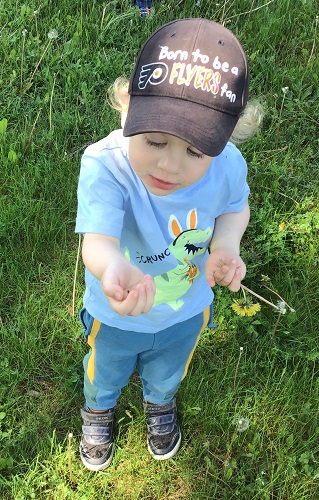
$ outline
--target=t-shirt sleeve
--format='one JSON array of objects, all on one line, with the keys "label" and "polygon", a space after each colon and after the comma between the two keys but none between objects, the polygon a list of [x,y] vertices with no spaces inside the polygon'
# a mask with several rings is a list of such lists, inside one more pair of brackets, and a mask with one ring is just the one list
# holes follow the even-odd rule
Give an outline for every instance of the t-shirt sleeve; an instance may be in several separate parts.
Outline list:
[{"label": "t-shirt sleeve", "polygon": [[229,198],[226,205],[221,212],[221,215],[226,213],[235,212],[241,212],[244,208],[248,198],[250,190],[247,180],[247,164],[241,153],[239,151],[234,145],[229,143],[229,145],[226,159],[228,166],[228,170]]},{"label": "t-shirt sleeve", "polygon": [[82,158],[77,194],[78,196],[78,204],[75,233],[90,233],[103,234],[115,237],[120,239],[122,231],[124,214],[124,203],[125,197],[122,186],[118,182],[115,176],[107,166],[104,158],[95,157],[85,152]]}]

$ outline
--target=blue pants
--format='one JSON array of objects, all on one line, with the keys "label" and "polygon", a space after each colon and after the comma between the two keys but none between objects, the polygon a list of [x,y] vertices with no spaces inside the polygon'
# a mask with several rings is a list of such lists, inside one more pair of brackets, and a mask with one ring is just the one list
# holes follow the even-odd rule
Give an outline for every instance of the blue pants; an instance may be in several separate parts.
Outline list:
[{"label": "blue pants", "polygon": [[87,406],[94,410],[103,410],[114,407],[122,389],[128,382],[136,366],[142,382],[144,399],[155,404],[163,404],[172,400],[182,380],[187,374],[188,367],[197,344],[201,332],[208,326],[212,319],[212,306],[201,313],[190,319],[153,334],[130,331],[124,331],[104,324],[95,319],[84,308],[80,313],[80,318],[85,330],[84,334],[90,348],[89,353],[83,359],[84,373],[84,393]]},{"label": "blue pants", "polygon": [[133,0],[133,2],[132,2],[134,6],[137,6],[141,8],[146,8],[150,9],[152,5],[152,0]]},{"label": "blue pants", "polygon": [[139,7],[140,11],[140,16],[143,17],[144,17],[150,14],[150,10],[152,5],[152,0],[133,0],[133,5],[135,5]]}]

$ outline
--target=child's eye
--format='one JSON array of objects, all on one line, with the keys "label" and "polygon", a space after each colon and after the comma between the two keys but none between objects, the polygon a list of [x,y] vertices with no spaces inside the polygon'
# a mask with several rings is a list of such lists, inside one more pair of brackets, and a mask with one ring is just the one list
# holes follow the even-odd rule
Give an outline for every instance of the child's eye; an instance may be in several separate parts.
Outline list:
[{"label": "child's eye", "polygon": [[203,158],[205,154],[197,152],[192,150],[193,149],[188,148],[187,151],[190,156],[198,158]]},{"label": "child's eye", "polygon": [[164,143],[156,142],[152,141],[146,137],[145,136],[146,143],[147,145],[152,146],[157,148],[161,148],[165,147],[166,143]]}]

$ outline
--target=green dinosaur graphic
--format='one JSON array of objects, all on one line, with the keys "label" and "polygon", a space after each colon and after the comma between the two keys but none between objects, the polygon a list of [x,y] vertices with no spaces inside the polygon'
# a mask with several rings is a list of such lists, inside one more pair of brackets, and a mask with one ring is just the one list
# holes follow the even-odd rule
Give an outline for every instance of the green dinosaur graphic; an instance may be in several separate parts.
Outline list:
[{"label": "green dinosaur graphic", "polygon": [[[200,272],[196,265],[189,261],[197,256],[205,253],[212,235],[212,229],[209,227],[205,230],[196,229],[197,223],[197,212],[195,208],[188,212],[187,219],[187,230],[183,231],[179,222],[175,216],[171,215],[169,220],[168,227],[169,232],[173,239],[168,248],[170,252],[177,260],[177,266],[165,273],[155,276],[154,280],[156,287],[154,306],[161,304],[168,304],[175,312],[185,303],[181,298],[189,289],[192,285],[195,279],[199,276]],[[131,261],[129,248],[125,247],[124,255],[129,262]]]},{"label": "green dinosaur graphic", "polygon": [[156,292],[154,306],[164,303],[168,304],[173,310],[177,311],[185,302],[180,299],[188,290],[192,286],[194,279],[199,276],[199,269],[190,261],[197,256],[205,253],[212,233],[211,229],[209,226],[206,230],[194,229],[190,229],[180,232],[174,241],[169,245],[169,249],[172,255],[177,259],[178,263],[176,267],[168,272],[154,277],[154,281],[156,286]]}]

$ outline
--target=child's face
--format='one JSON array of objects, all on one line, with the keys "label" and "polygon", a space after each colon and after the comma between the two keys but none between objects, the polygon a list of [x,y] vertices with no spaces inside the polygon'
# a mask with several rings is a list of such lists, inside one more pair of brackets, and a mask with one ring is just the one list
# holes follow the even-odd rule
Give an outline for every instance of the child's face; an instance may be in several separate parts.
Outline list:
[{"label": "child's face", "polygon": [[153,194],[160,196],[164,196],[173,193],[179,189],[187,187],[195,183],[204,176],[211,164],[213,158],[203,154],[197,149],[181,139],[171,135],[162,133],[146,133],[129,137],[129,144],[128,153],[131,164],[135,172],[149,191]]}]

